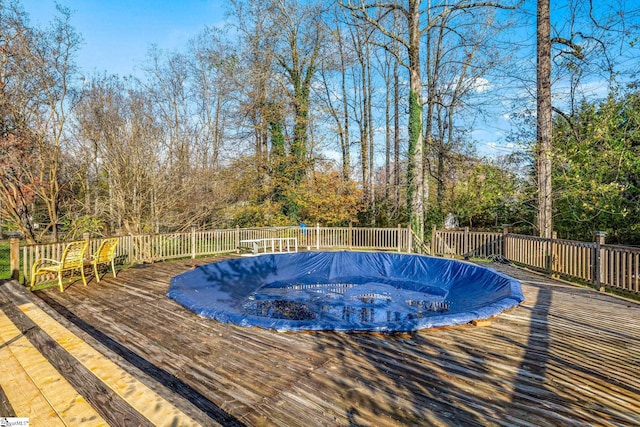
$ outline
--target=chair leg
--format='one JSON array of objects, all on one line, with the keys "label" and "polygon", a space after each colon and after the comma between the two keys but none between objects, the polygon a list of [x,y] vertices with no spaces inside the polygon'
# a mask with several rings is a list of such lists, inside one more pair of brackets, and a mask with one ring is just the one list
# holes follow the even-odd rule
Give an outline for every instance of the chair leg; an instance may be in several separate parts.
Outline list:
[{"label": "chair leg", "polygon": [[58,273],[58,282],[60,290],[60,292],[64,292],[64,290],[62,282],[62,273],[60,270]]},{"label": "chair leg", "polygon": [[116,278],[116,272],[115,268],[114,261],[113,259],[111,262],[112,271],[113,273],[113,277]]},{"label": "chair leg", "polygon": [[80,270],[83,283],[84,286],[87,286],[87,283],[86,278],[84,272],[84,266],[80,267]]},{"label": "chair leg", "polygon": [[97,262],[93,264],[94,271],[97,283],[98,282],[100,282],[100,278],[97,267]]}]

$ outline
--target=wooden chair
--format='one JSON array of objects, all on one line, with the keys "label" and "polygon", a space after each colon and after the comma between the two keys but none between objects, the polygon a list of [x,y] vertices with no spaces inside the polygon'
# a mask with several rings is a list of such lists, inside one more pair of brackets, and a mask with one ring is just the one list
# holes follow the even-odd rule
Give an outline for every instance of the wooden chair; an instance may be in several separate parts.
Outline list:
[{"label": "wooden chair", "polygon": [[97,264],[110,264],[115,279],[116,273],[114,262],[115,258],[115,253],[116,247],[118,243],[118,238],[110,238],[102,241],[96,253],[92,255],[91,262],[89,262],[93,265],[95,276],[98,283],[100,281],[100,277],[98,273]]},{"label": "wooden chair", "polygon": [[63,292],[62,277],[63,272],[67,271],[80,270],[81,275],[84,286],[88,285],[87,284],[84,272],[84,256],[89,243],[88,241],[76,241],[68,244],[64,250],[60,261],[44,258],[35,260],[31,270],[31,288],[34,288],[36,277],[40,275],[53,274],[57,274],[58,282],[61,292]]}]

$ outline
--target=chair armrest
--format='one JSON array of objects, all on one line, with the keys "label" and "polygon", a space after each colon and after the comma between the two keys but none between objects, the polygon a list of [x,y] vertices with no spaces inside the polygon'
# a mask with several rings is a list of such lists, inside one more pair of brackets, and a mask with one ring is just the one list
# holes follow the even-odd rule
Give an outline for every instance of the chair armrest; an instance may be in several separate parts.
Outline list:
[{"label": "chair armrest", "polygon": [[53,264],[61,264],[62,262],[58,260],[45,258],[40,258],[42,259],[36,259],[36,260],[33,265],[45,262]]},{"label": "chair armrest", "polygon": [[43,264],[47,264],[58,265],[62,264],[62,262],[57,260],[45,258],[35,259],[33,266],[32,264],[32,273],[34,273],[38,267],[39,267]]}]

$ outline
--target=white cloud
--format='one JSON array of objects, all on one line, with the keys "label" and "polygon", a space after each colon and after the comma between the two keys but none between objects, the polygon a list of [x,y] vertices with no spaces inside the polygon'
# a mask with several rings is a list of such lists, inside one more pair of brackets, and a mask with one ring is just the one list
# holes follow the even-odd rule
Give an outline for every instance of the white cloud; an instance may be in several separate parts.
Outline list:
[{"label": "white cloud", "polygon": [[473,87],[475,92],[478,93],[483,93],[491,89],[492,88],[492,84],[487,79],[480,77],[481,78],[476,78],[473,82]]}]

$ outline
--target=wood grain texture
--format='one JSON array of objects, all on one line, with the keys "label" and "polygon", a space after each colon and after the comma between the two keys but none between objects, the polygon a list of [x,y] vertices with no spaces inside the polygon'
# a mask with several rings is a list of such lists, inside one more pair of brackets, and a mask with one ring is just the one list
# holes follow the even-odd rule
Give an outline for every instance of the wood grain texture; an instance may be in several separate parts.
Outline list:
[{"label": "wood grain texture", "polygon": [[[11,417],[16,417],[15,412],[9,401],[7,396],[3,389],[2,383],[0,386],[0,416]],[[0,360],[5,360],[5,356],[0,354]],[[0,374],[0,378],[2,378],[2,374]],[[12,356],[6,356],[11,358]]]},{"label": "wood grain texture", "polygon": [[74,284],[62,294],[53,289],[37,292],[40,298],[78,329],[78,335],[112,353],[115,361],[203,425],[280,425],[284,426],[347,425],[395,426],[402,425],[604,425],[639,425],[640,417],[640,306],[636,303],[565,284],[499,263],[490,266],[522,280],[526,303],[494,319],[488,327],[461,326],[395,336],[329,333],[279,333],[253,328],[243,328],[198,317],[165,297],[171,276],[219,258],[168,262],[120,271],[116,279],[108,275],[98,284],[93,282],[86,288]]},{"label": "wood grain texture", "polygon": [[77,425],[81,424],[95,426],[106,425],[105,421],[91,407],[66,379],[63,375],[52,366],[32,342],[4,313],[0,311],[0,358],[3,362],[0,368],[0,381],[9,401],[17,416],[29,418],[34,424],[52,426]]},{"label": "wood grain texture", "polygon": [[29,302],[18,307],[25,314],[74,358],[98,378],[115,393],[156,426],[195,426],[200,425],[187,417],[180,411],[130,374],[120,368],[53,319],[42,310]]}]

